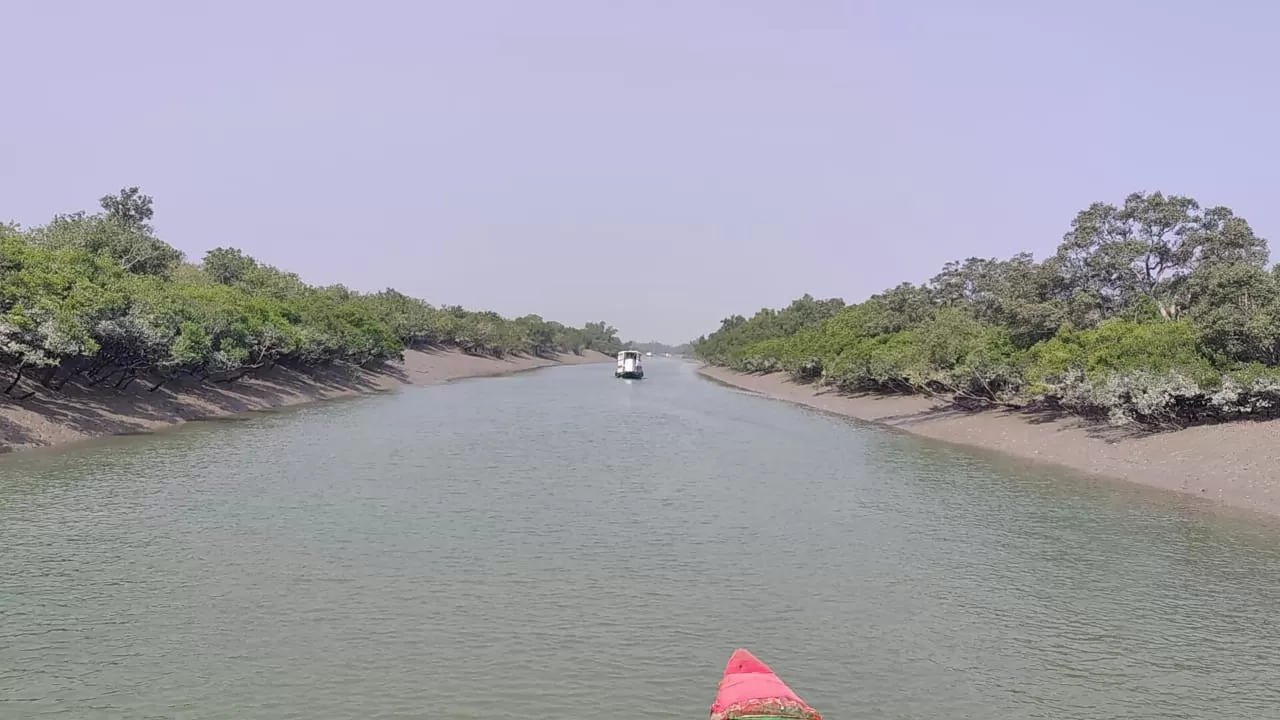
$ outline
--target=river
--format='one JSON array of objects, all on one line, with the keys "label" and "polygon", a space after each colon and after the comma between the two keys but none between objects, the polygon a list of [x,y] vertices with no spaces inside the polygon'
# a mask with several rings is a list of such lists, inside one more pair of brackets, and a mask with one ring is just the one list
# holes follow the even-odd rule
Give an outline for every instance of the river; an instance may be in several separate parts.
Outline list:
[{"label": "river", "polygon": [[734,647],[749,647],[829,719],[1249,719],[1280,716],[1280,532],[1269,522],[1208,512],[1189,500],[1036,468],[841,420],[735,391],[699,378],[688,363],[652,360],[644,382],[615,381],[610,366],[564,367],[184,427],[154,436],[112,439],[62,451],[9,456],[0,463],[0,718],[352,719],[705,718],[724,663]]}]

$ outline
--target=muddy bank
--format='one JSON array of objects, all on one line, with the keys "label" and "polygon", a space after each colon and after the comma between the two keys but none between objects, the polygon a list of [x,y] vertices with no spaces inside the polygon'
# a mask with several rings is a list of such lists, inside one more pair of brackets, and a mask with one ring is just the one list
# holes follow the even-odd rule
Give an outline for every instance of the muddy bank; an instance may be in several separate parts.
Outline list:
[{"label": "muddy bank", "polygon": [[745,375],[722,368],[704,367],[699,371],[705,376],[746,390],[863,421],[874,422],[925,437],[1006,453],[1017,457],[1052,463],[1075,470],[1197,496],[1233,507],[1280,515],[1280,421],[1231,423],[1156,434],[1124,433],[1068,415],[1035,414],[1010,410],[965,411],[918,396],[844,396],[793,383],[783,374]]},{"label": "muddy bank", "polygon": [[473,356],[449,349],[436,352],[406,351],[404,361],[375,370],[334,370],[311,374],[278,368],[259,376],[245,378],[229,384],[179,382],[149,393],[147,383],[137,382],[124,391],[69,383],[56,393],[34,384],[24,391],[36,393],[24,399],[0,398],[0,452],[59,445],[101,436],[142,433],[188,421],[220,417],[250,411],[284,407],[317,401],[390,390],[400,386],[432,384],[458,379],[498,375],[556,365],[612,362],[612,357],[589,351],[580,356],[566,354],[553,359],[523,356],[500,359]]}]

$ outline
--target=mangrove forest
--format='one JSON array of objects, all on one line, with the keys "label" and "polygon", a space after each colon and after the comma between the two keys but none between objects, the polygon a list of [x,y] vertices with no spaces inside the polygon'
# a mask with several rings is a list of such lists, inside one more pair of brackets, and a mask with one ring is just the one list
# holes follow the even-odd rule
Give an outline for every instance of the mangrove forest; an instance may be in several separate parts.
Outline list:
[{"label": "mangrove forest", "polygon": [[43,226],[22,228],[12,223],[0,224],[0,370],[7,375],[0,387],[7,399],[19,400],[32,392],[21,387],[34,382],[54,391],[73,379],[90,386],[124,388],[141,379],[154,391],[177,377],[224,383],[278,365],[304,371],[332,366],[365,367],[402,358],[405,348],[455,348],[473,354],[499,357],[514,354],[549,356],[595,350],[611,354],[621,347],[616,330],[602,321],[575,328],[534,315],[510,319],[493,312],[434,305],[390,289],[364,294],[339,285],[311,286],[293,273],[260,262],[235,247],[209,249],[199,263],[188,262],[183,253],[155,236],[153,200],[134,187],[101,198],[99,212],[59,215]]},{"label": "mangrove forest", "polygon": [[1029,252],[1004,259],[975,257],[948,263],[926,284],[901,283],[856,304],[804,295],[783,309],[763,309],[749,318],[738,315],[724,319],[719,329],[693,343],[696,356],[708,363],[750,373],[787,372],[794,380],[845,393],[921,393],[967,408],[1008,407],[1055,410],[1153,428],[1246,418],[1268,418],[1280,413],[1280,266],[1270,268],[1268,246],[1245,219],[1223,206],[1205,208],[1190,197],[1136,191],[1119,204],[1096,202],[1077,214],[1054,254],[1038,262]]}]

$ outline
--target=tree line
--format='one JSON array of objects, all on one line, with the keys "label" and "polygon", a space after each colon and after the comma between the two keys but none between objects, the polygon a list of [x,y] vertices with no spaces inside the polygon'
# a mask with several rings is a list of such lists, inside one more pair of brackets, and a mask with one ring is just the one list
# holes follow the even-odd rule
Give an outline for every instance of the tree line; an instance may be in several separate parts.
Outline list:
[{"label": "tree line", "polygon": [[100,199],[100,212],[61,214],[45,225],[24,229],[12,223],[0,225],[0,372],[7,374],[0,387],[6,397],[19,399],[33,392],[20,389],[25,380],[56,390],[72,379],[121,389],[142,378],[153,391],[179,376],[224,383],[278,365],[305,371],[334,366],[367,367],[402,358],[406,348],[448,347],[483,356],[580,354],[589,349],[613,354],[622,346],[616,329],[601,321],[577,329],[532,314],[510,320],[490,311],[471,311],[458,306],[435,306],[392,289],[363,294],[340,285],[311,286],[295,274],[258,261],[235,247],[210,249],[200,263],[188,263],[183,253],[155,236],[153,199],[133,187]]},{"label": "tree line", "polygon": [[692,354],[692,349],[689,343],[685,343],[677,346],[673,346],[657,341],[650,341],[648,342],[631,342],[627,343],[627,348],[645,352],[651,352],[657,355],[669,353],[673,355],[683,356]]},{"label": "tree line", "polygon": [[750,318],[737,315],[722,320],[720,329],[693,342],[696,356],[709,363],[753,373],[787,372],[798,382],[813,382],[845,392],[926,394],[969,408],[1000,406],[1067,411],[1124,425],[1171,426],[1245,418],[1273,417],[1280,412],[1280,265],[1269,268],[1269,249],[1244,218],[1221,206],[1205,208],[1189,197],[1135,191],[1118,204],[1097,202],[1077,214],[1054,254],[1039,262],[1026,252],[1004,259],[975,257],[948,263],[926,284],[903,283],[853,305],[838,298],[818,300],[807,294],[781,309],[762,309]]}]

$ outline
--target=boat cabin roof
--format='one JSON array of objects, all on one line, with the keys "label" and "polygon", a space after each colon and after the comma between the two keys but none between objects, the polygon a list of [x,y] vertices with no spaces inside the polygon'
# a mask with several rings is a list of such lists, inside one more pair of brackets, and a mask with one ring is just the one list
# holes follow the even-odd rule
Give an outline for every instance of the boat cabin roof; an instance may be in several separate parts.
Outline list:
[{"label": "boat cabin roof", "polygon": [[637,356],[641,355],[641,352],[636,350],[623,350],[618,352],[618,356],[619,358],[628,356],[632,355]]}]

